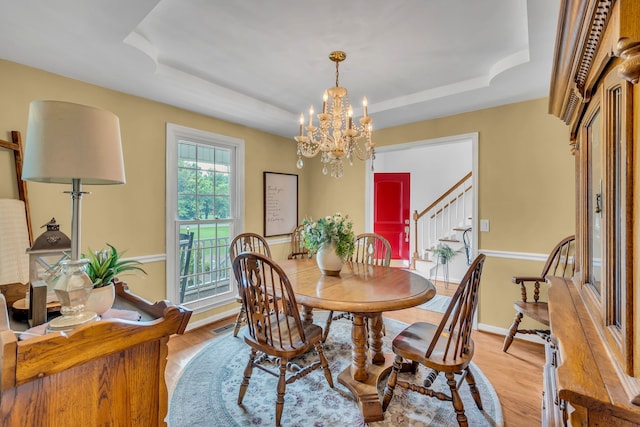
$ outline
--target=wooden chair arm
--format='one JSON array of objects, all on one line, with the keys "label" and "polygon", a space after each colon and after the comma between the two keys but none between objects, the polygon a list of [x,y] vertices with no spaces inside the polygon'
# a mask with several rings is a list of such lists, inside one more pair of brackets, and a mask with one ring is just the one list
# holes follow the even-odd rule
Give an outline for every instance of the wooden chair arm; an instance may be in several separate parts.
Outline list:
[{"label": "wooden chair arm", "polygon": [[521,289],[521,296],[522,302],[527,302],[527,290],[526,283],[530,282],[534,282],[534,291],[533,289],[534,297],[534,301],[537,302],[539,301],[540,287],[540,283],[545,282],[545,279],[541,277],[521,276],[516,276],[512,278],[512,282],[518,284]]}]

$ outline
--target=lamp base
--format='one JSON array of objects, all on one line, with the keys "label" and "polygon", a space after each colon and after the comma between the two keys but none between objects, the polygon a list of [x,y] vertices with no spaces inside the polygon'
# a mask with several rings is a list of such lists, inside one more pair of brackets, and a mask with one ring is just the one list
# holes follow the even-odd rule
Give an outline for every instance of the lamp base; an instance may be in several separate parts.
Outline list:
[{"label": "lamp base", "polygon": [[97,314],[93,312],[84,311],[74,316],[61,316],[54,319],[48,324],[46,332],[66,332],[71,330],[79,326],[99,320],[99,318]]}]

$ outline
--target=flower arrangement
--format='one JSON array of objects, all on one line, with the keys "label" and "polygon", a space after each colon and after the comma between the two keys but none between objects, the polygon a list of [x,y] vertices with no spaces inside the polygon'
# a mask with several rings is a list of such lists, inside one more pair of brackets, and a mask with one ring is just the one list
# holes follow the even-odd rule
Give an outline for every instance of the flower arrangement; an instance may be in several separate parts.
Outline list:
[{"label": "flower arrangement", "polygon": [[334,243],[336,248],[336,254],[344,260],[353,254],[355,247],[354,241],[355,235],[352,229],[353,224],[349,219],[348,215],[342,216],[339,212],[331,216],[327,216],[316,221],[309,219],[304,219],[302,223],[303,226],[302,237],[303,246],[313,254],[317,252],[323,245]]}]

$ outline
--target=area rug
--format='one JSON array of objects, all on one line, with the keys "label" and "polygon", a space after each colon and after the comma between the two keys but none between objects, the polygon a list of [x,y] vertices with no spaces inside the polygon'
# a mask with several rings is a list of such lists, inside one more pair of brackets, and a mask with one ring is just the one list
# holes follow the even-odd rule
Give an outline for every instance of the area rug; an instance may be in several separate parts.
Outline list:
[{"label": "area rug", "polygon": [[[249,348],[240,337],[228,333],[202,349],[185,367],[171,395],[167,420],[170,427],[218,426],[222,427],[243,426],[275,426],[275,405],[277,378],[255,368],[242,407],[237,404],[238,391],[249,354]],[[351,327],[349,321],[341,320],[333,323],[329,337],[324,346],[334,379],[335,390],[328,387],[321,368],[287,386],[282,421],[283,426],[315,427],[344,426],[374,427],[421,426],[458,426],[452,404],[404,390],[398,386],[382,422],[364,423],[359,409],[348,390],[337,381],[338,374],[350,363],[351,355],[350,335]],[[465,380],[460,391],[470,426],[501,426],[503,422],[501,407],[497,394],[488,380],[476,365],[472,363],[471,368],[481,395],[484,409],[480,411],[475,405]],[[386,335],[383,340],[383,350],[390,351],[390,340],[407,325],[400,322],[385,318]],[[448,387],[440,375],[433,387],[448,392]],[[427,369],[421,367],[413,381],[421,383]],[[298,363],[303,364],[311,358],[316,361],[317,356],[310,354],[302,357]],[[379,392],[382,396],[386,379],[379,383]],[[401,373],[399,377],[407,377],[411,374]],[[317,318],[316,323],[323,325],[321,320]]]},{"label": "area rug", "polygon": [[446,309],[450,303],[452,297],[441,295],[437,295],[427,302],[416,307],[419,308],[436,312],[441,313],[445,313]]}]

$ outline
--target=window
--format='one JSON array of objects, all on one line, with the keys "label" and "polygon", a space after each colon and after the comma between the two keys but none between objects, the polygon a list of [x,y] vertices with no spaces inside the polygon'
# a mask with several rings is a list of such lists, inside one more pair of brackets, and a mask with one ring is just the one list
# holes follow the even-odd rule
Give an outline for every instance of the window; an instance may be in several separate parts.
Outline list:
[{"label": "window", "polygon": [[232,275],[228,252],[230,240],[242,227],[244,159],[244,142],[237,139],[167,123],[167,135],[166,139],[167,159],[166,174],[167,184],[166,199],[167,297],[193,309],[207,309],[234,301],[237,290]]}]

